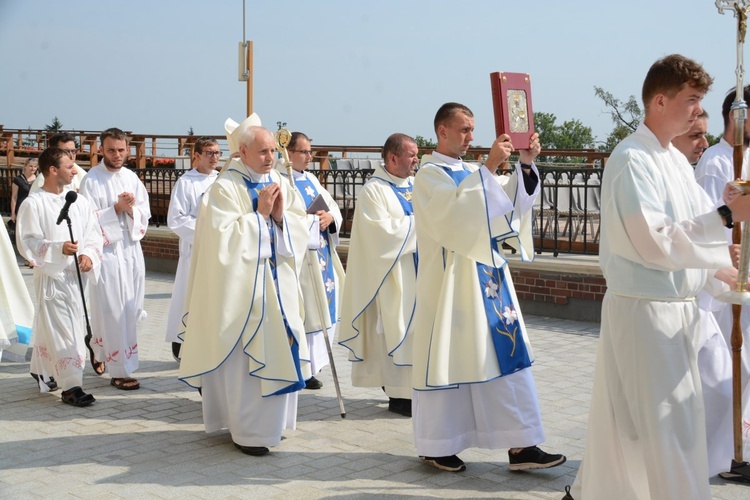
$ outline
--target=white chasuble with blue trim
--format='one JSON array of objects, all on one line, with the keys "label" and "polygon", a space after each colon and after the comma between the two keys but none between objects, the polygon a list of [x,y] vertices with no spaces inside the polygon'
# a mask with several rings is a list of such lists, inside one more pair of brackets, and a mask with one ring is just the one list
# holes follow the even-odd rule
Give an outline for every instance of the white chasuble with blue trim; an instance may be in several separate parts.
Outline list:
[{"label": "white chasuble with blue trim", "polygon": [[[269,232],[271,247],[271,257],[268,259],[276,287],[277,295],[281,309],[282,316],[286,333],[289,339],[290,347],[297,373],[298,381],[272,394],[278,395],[296,392],[305,387],[305,381],[302,374],[299,349],[299,344],[288,323],[279,291],[279,285],[277,272],[276,253],[276,247],[273,228],[269,228]],[[252,203],[253,211],[257,212],[258,204],[258,198],[263,188],[273,183],[272,181],[268,181],[254,182],[248,178],[244,178]]]},{"label": "white chasuble with blue trim", "polygon": [[[478,281],[477,285],[480,289],[483,297],[486,316],[500,370],[501,377],[531,366],[531,360],[523,338],[526,334],[523,325],[518,319],[518,306],[515,295],[511,293],[502,269],[484,264],[476,263]],[[449,168],[441,167],[453,180],[457,186],[471,173],[466,170],[453,170]],[[497,239],[491,241],[495,251],[502,253]]]}]

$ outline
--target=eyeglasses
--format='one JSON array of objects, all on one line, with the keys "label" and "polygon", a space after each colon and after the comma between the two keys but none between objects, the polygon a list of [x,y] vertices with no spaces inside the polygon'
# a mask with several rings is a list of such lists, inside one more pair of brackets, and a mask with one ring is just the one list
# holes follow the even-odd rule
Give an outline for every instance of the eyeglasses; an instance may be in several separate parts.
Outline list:
[{"label": "eyeglasses", "polygon": [[220,158],[221,156],[221,151],[203,151],[202,154],[204,154],[210,158],[216,156],[214,157]]},{"label": "eyeglasses", "polygon": [[73,155],[77,154],[78,149],[62,149],[64,152],[68,154]]},{"label": "eyeglasses", "polygon": [[302,153],[300,154],[307,155],[312,155],[314,151],[310,150],[293,150],[293,152]]}]

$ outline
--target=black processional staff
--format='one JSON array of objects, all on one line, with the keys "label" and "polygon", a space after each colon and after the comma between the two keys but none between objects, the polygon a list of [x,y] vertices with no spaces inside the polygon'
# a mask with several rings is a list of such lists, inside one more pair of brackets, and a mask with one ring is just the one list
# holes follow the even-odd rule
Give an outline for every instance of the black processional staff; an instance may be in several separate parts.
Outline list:
[{"label": "black processional staff", "polygon": [[[77,193],[71,190],[66,193],[65,199],[65,203],[59,214],[56,224],[59,225],[63,220],[67,221],[71,243],[75,243],[71,222],[68,212],[70,207],[77,199]],[[73,255],[76,268],[83,308],[85,317],[87,333],[85,339],[87,346],[92,337],[92,332],[88,316],[83,284],[79,265],[77,252]]]}]

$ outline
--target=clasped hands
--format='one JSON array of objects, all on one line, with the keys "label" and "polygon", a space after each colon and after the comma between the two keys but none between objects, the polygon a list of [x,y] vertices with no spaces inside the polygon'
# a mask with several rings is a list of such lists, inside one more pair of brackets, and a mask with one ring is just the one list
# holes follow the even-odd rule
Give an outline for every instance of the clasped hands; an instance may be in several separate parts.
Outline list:
[{"label": "clasped hands", "polygon": [[267,218],[269,216],[278,224],[282,222],[284,207],[284,201],[283,194],[279,185],[275,183],[272,183],[263,188],[259,193],[258,200],[257,212]]},{"label": "clasped hands", "polygon": [[[509,158],[514,150],[514,147],[508,134],[503,134],[494,141],[491,148],[487,159],[484,164],[493,174]],[[531,164],[541,151],[541,147],[538,133],[535,133],[531,136],[529,149],[519,150],[520,160],[521,164]]]},{"label": "clasped hands", "polygon": [[132,217],[133,213],[132,212],[136,202],[135,194],[128,192],[123,192],[118,195],[118,200],[114,206],[116,214],[118,214],[124,211],[125,212]]}]

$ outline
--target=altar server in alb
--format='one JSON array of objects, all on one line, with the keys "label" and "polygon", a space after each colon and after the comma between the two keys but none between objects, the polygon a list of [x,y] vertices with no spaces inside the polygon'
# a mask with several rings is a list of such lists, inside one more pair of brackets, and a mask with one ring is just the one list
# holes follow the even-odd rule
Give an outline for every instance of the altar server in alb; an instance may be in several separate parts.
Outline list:
[{"label": "altar server in alb", "polygon": [[134,390],[140,388],[140,383],[130,376],[138,367],[137,323],[147,317],[143,307],[145,290],[145,265],[140,242],[146,234],[150,212],[148,193],[137,175],[124,166],[129,152],[128,137],[118,128],[110,128],[100,134],[102,161],[90,170],[81,183],[80,192],[91,202],[104,240],[104,246],[101,279],[91,285],[91,323],[93,335],[90,345],[91,360],[96,374],[102,374],[106,368],[111,377],[111,385],[120,390]]},{"label": "altar server in alb", "polygon": [[[344,284],[344,270],[336,250],[339,241],[338,232],[343,220],[339,207],[328,191],[321,185],[316,176],[306,171],[312,157],[311,140],[302,132],[293,132],[288,147],[289,156],[293,169],[294,182],[299,193],[308,210],[318,196],[325,202],[326,209],[315,210],[314,214],[308,214],[308,225],[319,228],[319,247],[315,250],[306,253],[300,276],[300,283],[305,311],[305,329],[310,357],[312,377],[306,381],[306,388],[315,390],[322,388],[322,382],[313,376],[329,363],[328,353],[322,331],[326,331],[332,345],[340,314],[341,290]],[[276,167],[283,176],[288,177],[281,161]],[[325,312],[321,325],[321,304]]]},{"label": "altar server in alb", "polygon": [[349,359],[352,363],[352,385],[356,387],[383,387],[389,399],[389,411],[406,416],[412,416],[412,344],[416,281],[418,263],[416,235],[412,202],[413,174],[419,161],[417,143],[405,134],[395,133],[388,138],[383,149],[384,166],[377,167],[358,195],[352,227],[347,263],[348,283],[343,292],[342,320],[339,333],[339,343],[350,350]]},{"label": "altar server in alb", "polygon": [[538,134],[531,135],[529,149],[520,151],[520,162],[513,166],[511,175],[495,175],[514,149],[508,136],[503,134],[493,142],[488,158],[481,167],[461,161],[473,139],[474,115],[465,105],[447,102],[438,110],[434,122],[438,146],[433,154],[424,156],[414,182],[413,200],[419,253],[413,351],[414,429],[417,452],[429,464],[446,471],[462,471],[466,467],[457,454],[469,447],[494,449],[508,448],[510,470],[542,469],[560,465],[566,460],[563,455],[546,453],[536,446],[545,440],[534,380],[530,369],[533,357],[502,247],[506,243],[516,248],[524,261],[533,259],[532,207],[539,190],[539,176],[533,161],[540,150]]},{"label": "altar server in alb", "polygon": [[645,121],[613,150],[603,175],[600,262],[608,287],[602,306],[602,316],[585,453],[571,495],[577,500],[609,498],[649,500],[676,499],[710,499],[704,406],[697,362],[697,348],[700,337],[700,318],[695,295],[705,288],[715,294],[727,291],[736,278],[724,233],[724,226],[750,218],[750,198],[727,189],[724,194],[726,204],[717,209],[695,181],[689,161],[671,143],[672,139],[688,130],[702,111],[701,102],[713,81],[700,64],[676,53],[656,61],[649,69],[642,87]]},{"label": "altar server in alb", "polygon": [[171,343],[172,355],[179,361],[181,344],[178,334],[184,330],[182,319],[196,223],[200,199],[217,178],[218,173],[216,169],[221,153],[218,143],[214,138],[200,137],[195,141],[192,162],[192,169],[186,172],[178,179],[172,191],[167,217],[167,226],[179,236],[179,257],[169,309],[167,324],[166,341]]},{"label": "altar server in alb", "polygon": [[[86,359],[84,315],[82,297],[74,258],[76,253],[80,272],[96,280],[101,261],[103,240],[92,209],[87,200],[66,189],[77,173],[72,157],[60,148],[49,148],[40,155],[39,164],[45,178],[42,188],[31,194],[22,205],[18,214],[17,237],[22,243],[26,258],[34,261],[34,285],[37,297],[34,324],[34,346],[30,366],[31,373],[45,381],[53,377],[62,389],[61,401],[74,406],[88,406],[96,399],[82,390],[82,377]],[[74,241],[70,242],[70,232],[65,221],[58,222],[59,215],[66,204],[66,192],[73,202],[68,209]],[[50,389],[41,379],[39,385],[43,393]]]},{"label": "altar server in alb", "polygon": [[[186,303],[185,330],[178,378],[202,391],[203,418],[206,433],[227,428],[236,447],[248,455],[263,455],[280,442],[283,428],[295,428],[297,394],[310,376],[307,347],[304,335],[303,312],[298,281],[299,268],[311,238],[303,203],[293,188],[273,167],[276,148],[273,135],[261,125],[256,114],[232,130],[231,136],[239,150],[239,158],[230,161],[217,180],[202,197],[198,214]],[[320,237],[316,228],[315,241]]]}]

